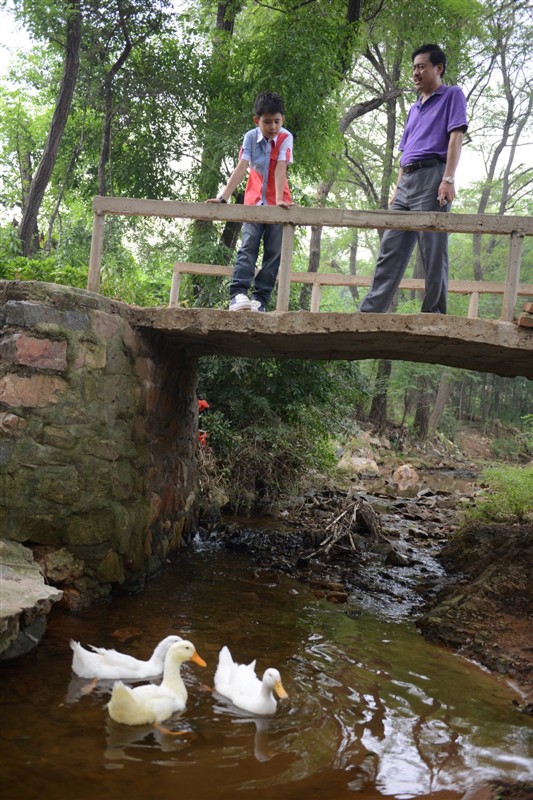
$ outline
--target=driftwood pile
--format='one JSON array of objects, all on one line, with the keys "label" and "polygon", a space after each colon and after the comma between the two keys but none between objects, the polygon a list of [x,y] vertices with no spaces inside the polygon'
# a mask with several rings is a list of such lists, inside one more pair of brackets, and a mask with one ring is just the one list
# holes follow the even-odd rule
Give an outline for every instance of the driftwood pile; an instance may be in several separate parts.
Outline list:
[{"label": "driftwood pile", "polygon": [[313,551],[304,556],[305,561],[316,558],[329,559],[333,556],[359,552],[366,550],[375,543],[386,541],[379,516],[367,500],[363,498],[336,493],[329,495],[306,495],[304,509],[300,510],[299,525],[305,528],[307,533],[317,545]]}]

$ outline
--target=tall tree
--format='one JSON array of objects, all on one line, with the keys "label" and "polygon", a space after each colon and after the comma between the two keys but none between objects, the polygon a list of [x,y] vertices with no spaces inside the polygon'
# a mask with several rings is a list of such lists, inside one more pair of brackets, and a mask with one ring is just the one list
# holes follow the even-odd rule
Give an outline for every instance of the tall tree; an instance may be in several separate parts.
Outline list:
[{"label": "tall tree", "polygon": [[[486,9],[486,34],[481,41],[477,71],[469,99],[471,105],[476,111],[476,118],[483,121],[482,130],[470,133],[481,135],[486,167],[486,179],[483,184],[477,210],[479,214],[486,213],[491,206],[496,213],[503,214],[515,205],[524,192],[530,191],[533,180],[533,170],[520,163],[513,169],[519,154],[518,146],[525,132],[532,129],[533,95],[533,73],[525,67],[533,42],[533,22],[530,4],[519,1],[512,3],[489,3]],[[489,254],[495,248],[495,239],[473,235],[473,271],[476,280],[483,280],[488,261],[482,257]]]},{"label": "tall tree", "polygon": [[80,0],[72,0],[66,10],[65,51],[63,74],[52,120],[42,156],[34,176],[31,178],[25,201],[19,233],[22,242],[24,255],[29,256],[38,249],[38,216],[42,201],[57,159],[57,155],[67,120],[78,76],[82,31],[82,17]]}]

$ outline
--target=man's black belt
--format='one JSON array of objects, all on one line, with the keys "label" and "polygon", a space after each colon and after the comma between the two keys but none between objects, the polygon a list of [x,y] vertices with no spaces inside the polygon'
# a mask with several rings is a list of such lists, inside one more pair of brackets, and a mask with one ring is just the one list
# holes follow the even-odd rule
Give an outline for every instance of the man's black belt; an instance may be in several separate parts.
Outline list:
[{"label": "man's black belt", "polygon": [[440,159],[436,158],[428,159],[417,161],[402,167],[403,173],[407,174],[421,169],[431,167],[443,163]]}]

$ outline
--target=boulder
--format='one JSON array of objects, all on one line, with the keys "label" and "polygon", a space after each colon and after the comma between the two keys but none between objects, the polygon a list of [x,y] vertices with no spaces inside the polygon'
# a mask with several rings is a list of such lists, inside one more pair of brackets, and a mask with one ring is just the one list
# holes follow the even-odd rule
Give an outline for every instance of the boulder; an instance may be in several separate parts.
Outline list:
[{"label": "boulder", "polygon": [[418,482],[419,478],[418,474],[414,468],[409,464],[403,464],[395,469],[392,477],[394,482],[400,486],[400,488],[405,488]]},{"label": "boulder", "polygon": [[380,472],[379,467],[375,461],[369,458],[359,457],[347,454],[344,454],[338,464],[339,468],[344,471],[353,473],[359,476],[372,477],[380,477]]}]

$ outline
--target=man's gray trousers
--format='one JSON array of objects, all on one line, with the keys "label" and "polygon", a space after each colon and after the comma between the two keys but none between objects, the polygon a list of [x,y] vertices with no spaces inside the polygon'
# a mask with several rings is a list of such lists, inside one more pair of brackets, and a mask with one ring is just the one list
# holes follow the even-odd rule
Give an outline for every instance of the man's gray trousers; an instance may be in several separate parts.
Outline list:
[{"label": "man's gray trousers", "polygon": [[[370,290],[359,308],[360,312],[387,312],[406,269],[418,239],[425,270],[425,294],[421,312],[446,314],[448,279],[448,233],[440,233],[392,230],[386,230],[383,235],[372,284]],[[390,210],[409,211],[448,211],[451,205],[440,206],[437,193],[445,168],[444,163],[438,163],[433,166],[419,169],[410,173],[403,173],[394,200],[390,206]]]}]

